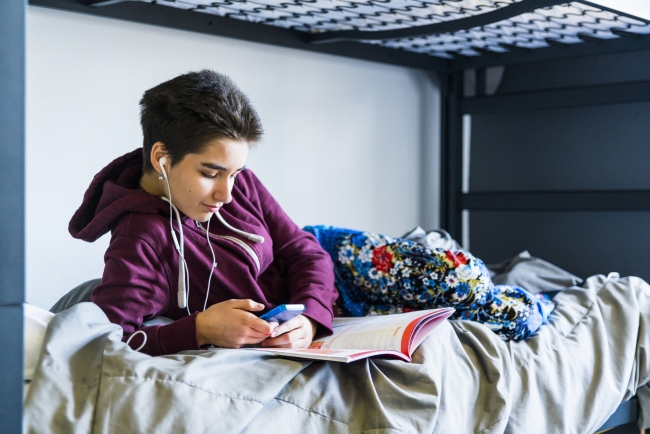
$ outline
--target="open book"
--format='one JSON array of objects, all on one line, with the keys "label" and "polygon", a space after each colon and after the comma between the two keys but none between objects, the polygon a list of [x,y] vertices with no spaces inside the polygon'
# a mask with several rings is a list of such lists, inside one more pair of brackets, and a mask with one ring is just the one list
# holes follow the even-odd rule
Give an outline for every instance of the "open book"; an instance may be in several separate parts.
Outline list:
[{"label": "open book", "polygon": [[361,317],[355,317],[333,318],[333,335],[313,341],[309,349],[251,348],[255,350],[271,352],[278,356],[293,357],[334,361],[347,363],[372,356],[380,356],[392,358],[397,358],[410,362],[412,354],[426,337],[442,322],[454,312],[454,308],[442,308],[397,314]]}]

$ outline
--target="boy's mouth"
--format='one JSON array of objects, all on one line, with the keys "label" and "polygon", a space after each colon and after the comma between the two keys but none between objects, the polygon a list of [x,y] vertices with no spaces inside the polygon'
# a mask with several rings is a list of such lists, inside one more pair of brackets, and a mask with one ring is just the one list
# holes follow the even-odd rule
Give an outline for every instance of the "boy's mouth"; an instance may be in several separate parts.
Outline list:
[{"label": "boy's mouth", "polygon": [[215,206],[209,205],[202,203],[203,206],[207,208],[210,212],[217,212],[219,210],[220,206],[214,205]]}]

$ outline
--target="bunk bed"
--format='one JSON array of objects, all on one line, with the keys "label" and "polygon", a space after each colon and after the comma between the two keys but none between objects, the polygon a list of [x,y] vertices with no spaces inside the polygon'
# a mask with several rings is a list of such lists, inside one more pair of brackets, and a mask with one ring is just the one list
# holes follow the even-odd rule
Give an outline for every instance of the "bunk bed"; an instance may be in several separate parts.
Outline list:
[{"label": "bunk bed", "polygon": [[[612,189],[605,185],[597,189],[583,183],[555,184],[536,167],[543,146],[521,131],[511,137],[499,136],[491,125],[535,125],[540,132],[554,111],[611,106],[642,107],[650,101],[650,77],[645,69],[632,76],[610,71],[585,82],[574,79],[588,67],[606,69],[602,63],[614,60],[632,65],[638,52],[647,57],[650,50],[650,20],[587,1],[527,0],[303,0],[299,1],[261,0],[30,0],[30,4],[151,24],[432,71],[438,75],[441,86],[441,174],[442,180],[441,225],[478,256],[493,262],[522,247],[558,251],[567,246],[552,245],[549,235],[531,229],[533,225],[574,228],[580,226],[586,213],[594,223],[583,239],[587,244],[608,225],[636,226],[647,224],[650,207],[650,181],[641,175]],[[0,220],[0,235],[3,245],[0,262],[1,335],[10,350],[0,354],[0,383],[3,387],[1,424],[10,432],[20,432],[22,400],[22,309],[24,281],[24,122],[24,1],[0,2],[0,51],[4,78],[0,84],[0,134],[4,139],[1,155],[0,190],[5,208],[14,218]],[[579,259],[561,256],[548,259],[584,277],[593,272],[611,271],[593,268],[605,264],[650,281],[650,272],[637,257],[650,242],[646,231],[625,234],[627,255],[623,252],[616,264],[604,253]],[[601,429],[626,425],[631,432],[637,416],[636,400],[625,401]],[[572,160],[570,173],[589,178],[585,170],[609,163],[578,156]],[[514,161],[522,161],[523,173],[500,181],[491,180],[488,167],[501,171]],[[643,150],[636,166],[615,169],[637,174],[643,171]],[[545,81],[545,74],[553,76],[561,66],[568,76]],[[495,232],[500,223],[512,228],[511,235]],[[640,143],[631,143],[626,155],[639,151]],[[529,148],[521,144],[522,138],[532,141]],[[490,164],[476,164],[478,158]],[[574,242],[569,236],[564,243]]]}]

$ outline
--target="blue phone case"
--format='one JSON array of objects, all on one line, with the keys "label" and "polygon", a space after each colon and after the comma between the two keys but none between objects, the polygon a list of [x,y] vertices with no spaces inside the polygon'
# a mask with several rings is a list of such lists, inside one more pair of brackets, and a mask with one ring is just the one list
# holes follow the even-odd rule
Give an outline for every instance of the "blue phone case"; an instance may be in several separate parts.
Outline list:
[{"label": "blue phone case", "polygon": [[279,325],[291,319],[305,311],[305,306],[302,304],[284,304],[274,308],[260,317],[262,319],[268,322],[277,322]]}]

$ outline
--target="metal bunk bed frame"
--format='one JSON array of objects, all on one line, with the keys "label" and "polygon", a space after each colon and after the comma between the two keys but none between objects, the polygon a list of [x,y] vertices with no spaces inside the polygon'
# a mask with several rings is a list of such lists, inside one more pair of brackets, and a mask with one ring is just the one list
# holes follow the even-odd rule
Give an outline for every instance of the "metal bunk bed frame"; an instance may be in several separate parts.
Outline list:
[{"label": "metal bunk bed frame", "polygon": [[[650,211],[650,190],[603,191],[462,193],[463,159],[463,115],[509,111],[611,104],[650,100],[650,81],[601,85],[508,95],[487,95],[485,90],[486,68],[490,67],[650,49],[650,34],[641,34],[615,29],[616,39],[600,39],[583,33],[576,35],[583,43],[567,44],[547,39],[547,47],[531,49],[511,44],[501,44],[502,50],[474,48],[474,55],[432,55],[367,42],[425,38],[431,35],[450,34],[488,25],[540,9],[567,3],[556,0],[522,0],[472,16],[411,27],[369,31],[356,29],[329,31],[307,31],[205,13],[197,13],[164,5],[168,0],[150,3],[124,0],[30,0],[28,4],[132,21],[353,58],[432,71],[438,74],[441,88],[441,225],[459,240],[463,237],[462,210],[565,210],[625,210]],[[3,246],[0,252],[0,338],[7,348],[0,353],[0,407],[0,425],[2,432],[21,432],[22,406],[23,304],[25,289],[25,26],[27,3],[23,0],[2,0],[0,4],[0,135],[0,195],[4,217],[0,221],[0,237]],[[636,419],[636,402],[623,403],[602,429],[609,428]],[[476,70],[476,92],[473,98],[463,97],[464,70]],[[638,18],[585,1],[578,3],[631,18]],[[647,25],[650,21],[639,19]]]}]

